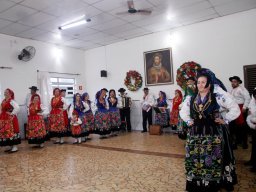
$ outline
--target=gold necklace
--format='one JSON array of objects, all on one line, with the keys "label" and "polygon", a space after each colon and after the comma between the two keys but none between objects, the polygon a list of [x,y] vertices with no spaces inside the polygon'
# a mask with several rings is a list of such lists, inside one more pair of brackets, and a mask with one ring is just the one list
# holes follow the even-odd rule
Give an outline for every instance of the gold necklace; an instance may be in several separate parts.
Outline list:
[{"label": "gold necklace", "polygon": [[197,99],[199,95],[198,93],[198,95],[194,101],[194,105],[192,106],[194,106],[194,110],[198,113],[199,113],[199,119],[202,119],[203,115],[203,113],[210,105],[212,100],[211,99],[211,93],[210,92],[209,97],[208,101],[203,105],[203,104],[198,105],[197,103]]}]

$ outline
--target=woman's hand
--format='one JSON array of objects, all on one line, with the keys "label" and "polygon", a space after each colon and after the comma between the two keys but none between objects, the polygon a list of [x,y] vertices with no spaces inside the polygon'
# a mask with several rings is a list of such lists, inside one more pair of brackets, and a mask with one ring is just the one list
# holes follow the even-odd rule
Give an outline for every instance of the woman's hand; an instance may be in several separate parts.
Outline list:
[{"label": "woman's hand", "polygon": [[187,124],[189,126],[193,126],[194,124],[194,120],[189,120]]},{"label": "woman's hand", "polygon": [[219,118],[216,118],[215,121],[216,123],[221,124],[226,124],[226,123],[223,119]]}]

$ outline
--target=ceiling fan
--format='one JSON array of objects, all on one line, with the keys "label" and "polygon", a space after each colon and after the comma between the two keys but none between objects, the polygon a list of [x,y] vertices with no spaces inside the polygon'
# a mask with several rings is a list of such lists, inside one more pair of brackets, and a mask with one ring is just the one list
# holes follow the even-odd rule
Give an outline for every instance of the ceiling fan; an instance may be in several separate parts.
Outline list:
[{"label": "ceiling fan", "polygon": [[119,12],[115,14],[117,15],[130,14],[134,14],[138,13],[140,14],[147,15],[151,14],[152,11],[151,10],[143,9],[135,9],[133,0],[128,0],[127,3],[128,7],[128,11],[123,12]]}]

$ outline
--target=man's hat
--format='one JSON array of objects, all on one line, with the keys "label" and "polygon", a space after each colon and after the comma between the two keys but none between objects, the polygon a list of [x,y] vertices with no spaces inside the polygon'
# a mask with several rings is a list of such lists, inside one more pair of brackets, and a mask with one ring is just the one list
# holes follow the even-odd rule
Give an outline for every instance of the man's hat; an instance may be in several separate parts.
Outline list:
[{"label": "man's hat", "polygon": [[148,91],[149,90],[146,86],[143,90],[144,91]]},{"label": "man's hat", "polygon": [[120,92],[124,92],[127,91],[123,88],[121,88],[117,91]]},{"label": "man's hat", "polygon": [[232,81],[234,79],[238,81],[240,85],[242,82],[242,80],[237,76],[232,76],[234,77],[230,77],[229,80]]},{"label": "man's hat", "polygon": [[39,90],[36,86],[32,86],[30,87],[28,88],[35,91]]}]

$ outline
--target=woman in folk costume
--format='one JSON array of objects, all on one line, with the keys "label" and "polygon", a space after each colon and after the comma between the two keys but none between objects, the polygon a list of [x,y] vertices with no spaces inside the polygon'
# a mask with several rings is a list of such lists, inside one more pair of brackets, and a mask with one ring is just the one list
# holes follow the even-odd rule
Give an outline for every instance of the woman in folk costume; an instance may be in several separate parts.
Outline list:
[{"label": "woman in folk costume", "polygon": [[186,156],[185,160],[186,178],[186,191],[219,191],[222,187],[229,191],[233,191],[233,185],[237,183],[235,169],[234,165],[235,161],[230,144],[228,125],[229,122],[235,119],[241,114],[238,106],[230,94],[224,91],[221,87],[225,88],[221,82],[217,80],[214,74],[209,69],[201,69],[197,77],[197,88],[195,96],[187,96],[180,111],[181,118],[186,122],[189,127],[186,145]]},{"label": "woman in folk costume", "polygon": [[251,128],[252,146],[251,153],[251,157],[249,161],[244,164],[247,166],[252,166],[251,170],[249,171],[256,172],[256,87],[253,91],[252,96],[252,98],[250,102],[248,107],[249,109],[249,115],[247,117],[247,123],[250,128]]},{"label": "woman in folk costume", "polygon": [[[168,124],[167,119],[167,114],[166,112],[164,113],[160,112],[162,113],[155,113],[155,124],[163,126],[166,126]],[[159,99],[158,97],[156,107],[164,109],[166,111],[167,105],[166,93],[162,91],[160,91],[159,94]]]},{"label": "woman in folk costume", "polygon": [[37,94],[36,94],[31,97],[31,101],[28,110],[28,124],[26,132],[26,135],[28,139],[28,143],[31,144],[37,144],[39,148],[40,147],[44,147],[43,143],[45,142],[46,138],[46,127],[44,119],[44,115],[46,115],[48,114],[48,110],[41,104],[40,96]]},{"label": "woman in folk costume", "polygon": [[0,112],[0,146],[11,146],[4,152],[8,152],[12,153],[18,151],[17,145],[21,143],[21,141],[19,133],[19,126],[17,116],[18,111],[19,113],[19,106],[14,100],[14,93],[11,89],[6,89],[4,93],[4,97],[5,97],[1,104]]},{"label": "woman in folk costume", "polygon": [[85,141],[91,139],[87,137],[90,136],[88,135],[92,133],[93,133],[94,129],[94,116],[92,110],[92,103],[89,99],[89,95],[88,93],[84,93],[81,97],[82,101],[83,104],[85,109],[84,112],[84,117],[85,118],[81,119],[83,123],[83,125],[82,123],[84,129],[86,133],[89,133],[86,135],[85,136]]},{"label": "woman in folk costume", "polygon": [[170,114],[170,124],[174,130],[175,128],[176,130],[179,120],[179,106],[182,102],[182,92],[179,90],[175,90],[175,97],[173,99],[172,104],[172,108]]},{"label": "woman in folk costume", "polygon": [[95,115],[95,132],[96,134],[100,134],[100,138],[106,138],[110,133],[111,132],[110,127],[110,118],[108,110],[108,103],[105,97],[108,90],[104,88],[97,92],[96,97],[96,105],[97,109]]},{"label": "woman in folk costume", "polygon": [[71,127],[71,133],[72,137],[73,137],[77,140],[72,144],[81,144],[82,128],[81,126],[82,122],[79,116],[79,113],[75,110],[73,110],[71,119],[70,123]]},{"label": "woman in folk costume", "polygon": [[50,129],[50,133],[52,137],[57,137],[55,144],[63,144],[64,142],[63,137],[67,135],[68,120],[68,116],[66,111],[68,107],[65,98],[61,97],[59,88],[56,88],[53,90],[53,94],[54,96],[51,101],[51,109],[49,119]]},{"label": "woman in folk costume", "polygon": [[110,124],[111,128],[111,132],[112,136],[117,136],[118,131],[119,133],[119,128],[121,124],[121,119],[119,109],[117,108],[118,100],[116,96],[115,90],[111,89],[109,92],[109,96],[107,100],[108,100],[109,108]]},{"label": "woman in folk costume", "polygon": [[[78,115],[79,119],[82,120],[84,117],[84,112],[85,108],[82,102],[81,95],[79,93],[75,93],[73,99],[73,103],[71,105],[69,109],[69,118],[72,119],[75,110]],[[85,133],[85,130],[81,130],[81,133],[78,135],[76,135],[76,139],[78,137],[82,137],[86,134],[88,133]],[[71,134],[74,138],[74,135],[72,129],[71,130]],[[81,125],[80,126],[81,128]]]}]

